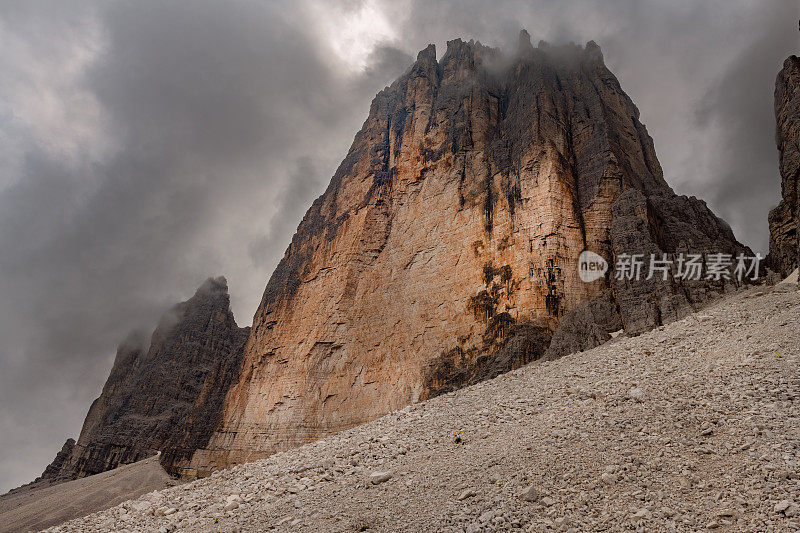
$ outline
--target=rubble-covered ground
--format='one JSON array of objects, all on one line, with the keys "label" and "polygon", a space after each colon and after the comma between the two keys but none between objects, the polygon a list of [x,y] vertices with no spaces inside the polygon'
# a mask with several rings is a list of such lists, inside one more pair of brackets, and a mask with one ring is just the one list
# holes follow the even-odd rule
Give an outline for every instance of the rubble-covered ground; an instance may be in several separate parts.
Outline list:
[{"label": "rubble-covered ground", "polygon": [[256,462],[238,466],[199,481],[155,492],[50,530],[60,531],[504,531],[516,528],[529,531],[690,531],[713,529],[724,531],[783,531],[800,529],[800,479],[798,465],[800,434],[800,294],[795,283],[739,291],[682,320],[634,338],[620,337],[595,349],[547,362],[538,362],[486,382],[412,406],[318,442]]}]

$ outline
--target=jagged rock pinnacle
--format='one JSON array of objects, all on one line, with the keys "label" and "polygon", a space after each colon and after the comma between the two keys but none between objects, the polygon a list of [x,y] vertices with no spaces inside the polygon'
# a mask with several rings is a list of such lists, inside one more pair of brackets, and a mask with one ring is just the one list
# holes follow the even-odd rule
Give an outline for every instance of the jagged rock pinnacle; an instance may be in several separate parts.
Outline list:
[{"label": "jagged rock pinnacle", "polygon": [[203,294],[220,293],[228,293],[228,287],[226,278],[223,275],[218,277],[210,277],[203,282],[196,292],[197,295]]},{"label": "jagged rock pinnacle", "polygon": [[585,49],[587,56],[592,60],[602,63],[604,58],[600,47],[595,41],[591,40],[586,43]]},{"label": "jagged rock pinnacle", "polygon": [[517,53],[526,53],[533,49],[531,42],[531,37],[527,30],[521,28],[519,35],[518,40],[518,44]]},{"label": "jagged rock pinnacle", "polygon": [[420,51],[417,56],[417,62],[436,62],[436,48],[434,44],[429,44],[426,48]]},{"label": "jagged rock pinnacle", "polygon": [[776,120],[776,142],[779,153],[779,167],[781,178],[782,201],[769,213],[770,242],[768,262],[770,267],[785,277],[800,265],[800,175],[800,109],[800,58],[793,55],[786,59],[776,79],[774,95],[774,109]]},{"label": "jagged rock pinnacle", "polygon": [[227,282],[222,276],[207,279],[192,298],[175,306],[164,314],[148,345],[140,331],[136,332],[121,343],[113,367],[100,396],[91,406],[76,444],[63,449],[42,476],[49,481],[61,481],[102,472],[122,464],[139,460],[161,451],[161,464],[172,474],[182,474],[194,450],[205,445],[222,413],[222,403],[227,390],[238,378],[243,347],[250,328],[238,328],[230,310]]}]

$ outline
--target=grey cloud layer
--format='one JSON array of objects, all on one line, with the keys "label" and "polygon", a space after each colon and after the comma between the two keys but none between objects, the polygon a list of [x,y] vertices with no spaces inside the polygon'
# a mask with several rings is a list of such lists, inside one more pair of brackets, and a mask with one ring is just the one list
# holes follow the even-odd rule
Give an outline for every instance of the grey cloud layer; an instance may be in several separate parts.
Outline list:
[{"label": "grey cloud layer", "polygon": [[[311,169],[333,167],[366,113],[370,96],[407,66],[408,56],[392,67],[383,56],[374,78],[344,77],[331,68],[320,43],[288,17],[289,4],[266,7],[256,2],[136,2],[84,9],[77,21],[94,18],[101,30],[102,51],[74,76],[75,92],[85,91],[102,111],[101,140],[110,144],[98,159],[93,146],[79,146],[70,152],[68,165],[62,151],[49,149],[49,140],[31,134],[15,175],[3,177],[7,185],[0,194],[0,292],[0,424],[0,489],[7,489],[36,476],[64,438],[76,434],[92,398],[98,393],[112,360],[116,344],[134,327],[150,327],[166,307],[189,296],[207,276],[225,274],[230,278],[239,323],[248,323],[269,275],[310,200],[324,189],[326,179]],[[82,38],[74,26],[51,23],[52,14],[43,4],[41,11],[4,12],[3,29],[28,33],[32,39],[48,33],[64,47]],[[44,49],[36,58],[44,68],[55,68],[49,60],[55,50]],[[267,234],[269,246],[254,257],[248,250]],[[9,91],[9,101],[26,99],[9,82],[0,91]],[[41,32],[30,31],[41,20]]]},{"label": "grey cloud layer", "polygon": [[[639,107],[654,139],[668,179],[679,192],[700,195],[731,222],[739,237],[764,250],[767,209],[778,200],[778,181],[771,112],[772,82],[783,57],[796,48],[797,8],[792,1],[693,3],[616,0],[600,2],[409,2],[376,4],[394,27],[395,39],[379,44],[367,58],[365,71],[348,70],[319,29],[319,15],[312,3],[186,1],[167,2],[0,2],[0,228],[0,491],[30,480],[41,471],[67,436],[74,436],[93,397],[97,395],[113,359],[114,347],[135,327],[151,327],[163,309],[189,296],[207,275],[227,275],[239,325],[248,324],[268,278],[308,205],[321,193],[367,113],[372,95],[408,67],[415,52],[434,41],[442,54],[445,39],[464,37],[506,47],[515,41],[519,27],[527,27],[535,40],[598,40],[608,62]],[[369,3],[347,1],[336,8],[356,12]]]}]

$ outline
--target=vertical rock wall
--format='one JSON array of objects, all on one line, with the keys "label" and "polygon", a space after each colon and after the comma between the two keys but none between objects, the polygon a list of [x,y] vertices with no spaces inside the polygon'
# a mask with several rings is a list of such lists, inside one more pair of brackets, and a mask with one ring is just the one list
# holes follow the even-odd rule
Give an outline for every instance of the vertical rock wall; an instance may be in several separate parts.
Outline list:
[{"label": "vertical rock wall", "polygon": [[[604,328],[626,323],[636,332],[670,318],[662,309],[694,302],[680,286],[665,286],[658,302],[640,310],[641,291],[614,285],[609,275],[590,284],[580,281],[575,261],[587,247],[612,262],[617,249],[628,244],[655,250],[696,244],[720,241],[726,249],[742,249],[728,228],[699,201],[675,196],[664,180],[652,143],[635,106],[606,67],[598,45],[551,47],[542,42],[535,49],[524,31],[516,54],[510,58],[478,43],[453,40],[439,62],[432,45],[420,52],[412,68],[374,99],[367,119],[325,193],[312,205],[268,284],[245,349],[241,377],[226,397],[222,424],[205,449],[196,452],[191,466],[196,475],[292,447],[374,418],[405,405],[506,371],[543,356],[561,322],[575,322],[569,312],[585,302],[603,300]],[[582,347],[601,340],[605,332],[587,336],[575,326],[576,338],[561,339],[564,347]],[[655,233],[621,222],[641,208]],[[618,205],[621,194],[629,189],[639,195]],[[657,235],[678,228],[677,235]]]},{"label": "vertical rock wall", "polygon": [[800,58],[791,55],[785,62],[776,79],[775,93],[776,141],[780,156],[779,163],[781,178],[782,201],[769,215],[770,241],[769,265],[784,277],[800,265],[800,247],[798,243],[798,231],[800,231],[800,210],[798,205],[800,190]]}]

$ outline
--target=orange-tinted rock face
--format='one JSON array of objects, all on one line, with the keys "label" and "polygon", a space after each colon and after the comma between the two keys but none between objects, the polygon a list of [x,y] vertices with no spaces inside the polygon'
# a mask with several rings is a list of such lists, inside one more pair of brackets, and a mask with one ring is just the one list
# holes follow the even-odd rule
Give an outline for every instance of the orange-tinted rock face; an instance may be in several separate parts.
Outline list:
[{"label": "orange-tinted rock face", "polygon": [[517,56],[508,59],[479,44],[452,41],[438,63],[433,45],[421,52],[411,70],[375,97],[368,117],[324,195],[313,203],[266,289],[245,349],[240,381],[227,393],[222,422],[206,449],[196,452],[191,464],[200,476],[214,468],[270,454],[357,424],[425,398],[503,372],[542,356],[564,313],[610,289],[609,277],[583,284],[575,267],[579,253],[586,248],[612,259],[612,206],[623,190],[634,188],[648,198],[655,195],[675,196],[665,182],[650,139],[633,104],[606,66],[597,45],[533,48],[523,32]]}]

